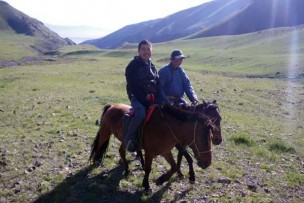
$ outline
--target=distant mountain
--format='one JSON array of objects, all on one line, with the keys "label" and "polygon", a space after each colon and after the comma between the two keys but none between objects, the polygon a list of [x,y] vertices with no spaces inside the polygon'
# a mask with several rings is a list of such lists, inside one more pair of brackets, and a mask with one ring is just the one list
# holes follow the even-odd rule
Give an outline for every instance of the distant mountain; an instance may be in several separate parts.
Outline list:
[{"label": "distant mountain", "polygon": [[77,43],[80,43],[87,40],[94,39],[102,35],[104,36],[107,33],[109,33],[109,31],[101,28],[89,26],[82,26],[84,25],[78,26],[66,26],[56,25],[46,24],[46,26],[57,33],[61,36],[64,37],[68,37],[72,40]]},{"label": "distant mountain", "polygon": [[0,1],[0,32],[11,32],[17,34],[22,34],[26,35],[31,36],[36,39],[36,43],[34,46],[35,49],[40,52],[43,52],[56,49],[65,45],[74,45],[75,43],[69,39],[60,37],[58,34],[52,31],[48,28],[41,22],[35,19],[30,17],[14,8],[4,1]]},{"label": "distant mountain", "polygon": [[193,35],[191,38],[196,38],[212,36],[227,35],[234,35],[248,33],[267,29],[271,28],[284,27],[296,26],[304,24],[304,14],[303,10],[304,6],[304,0],[254,0],[245,7],[237,12],[237,15],[232,16],[228,19],[224,20],[220,23],[211,27],[203,29],[203,30]]},{"label": "distant mountain", "polygon": [[172,14],[164,18],[152,20],[126,26],[104,37],[86,41],[80,44],[91,44],[101,48],[116,48],[120,47],[126,43],[136,43],[143,39],[147,39],[153,42],[161,42],[168,41],[180,38],[195,38],[224,35],[234,35],[253,32],[261,30],[279,27],[296,26],[304,23],[304,12],[300,11],[304,8],[304,0],[216,0]]}]

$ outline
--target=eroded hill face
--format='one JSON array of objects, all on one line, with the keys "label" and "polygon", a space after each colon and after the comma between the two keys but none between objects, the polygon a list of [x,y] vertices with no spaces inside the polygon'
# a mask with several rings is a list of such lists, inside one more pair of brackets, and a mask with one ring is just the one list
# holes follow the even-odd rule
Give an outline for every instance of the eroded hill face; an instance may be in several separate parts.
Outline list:
[{"label": "eroded hill face", "polygon": [[68,39],[65,39],[61,37],[56,33],[47,28],[43,23],[19,11],[12,7],[7,3],[3,1],[0,1],[0,32],[3,31],[3,32],[8,31],[12,31],[17,34],[24,34],[33,37],[37,39],[36,47],[35,47],[37,51],[42,52],[59,48],[66,45],[74,45],[75,43]]}]

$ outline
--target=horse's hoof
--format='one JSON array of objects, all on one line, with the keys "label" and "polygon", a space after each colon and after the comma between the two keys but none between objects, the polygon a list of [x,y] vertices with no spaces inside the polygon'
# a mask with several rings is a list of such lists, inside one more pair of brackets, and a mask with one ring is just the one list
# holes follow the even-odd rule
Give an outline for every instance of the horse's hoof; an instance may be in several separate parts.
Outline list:
[{"label": "horse's hoof", "polygon": [[178,173],[178,179],[181,179],[179,180],[184,179],[184,175],[182,173]]},{"label": "horse's hoof", "polygon": [[124,170],[122,175],[125,177],[129,176],[131,172],[128,170]]},{"label": "horse's hoof", "polygon": [[189,177],[189,182],[192,184],[196,183],[195,182],[195,178],[191,177]]},{"label": "horse's hoof", "polygon": [[148,196],[152,194],[152,189],[150,188],[146,189],[145,188],[144,193],[147,197]]},{"label": "horse's hoof", "polygon": [[94,163],[92,165],[96,168],[98,168],[100,166],[101,162],[99,161],[94,161]]},{"label": "horse's hoof", "polygon": [[190,185],[191,184],[195,184],[195,180],[189,180]]}]

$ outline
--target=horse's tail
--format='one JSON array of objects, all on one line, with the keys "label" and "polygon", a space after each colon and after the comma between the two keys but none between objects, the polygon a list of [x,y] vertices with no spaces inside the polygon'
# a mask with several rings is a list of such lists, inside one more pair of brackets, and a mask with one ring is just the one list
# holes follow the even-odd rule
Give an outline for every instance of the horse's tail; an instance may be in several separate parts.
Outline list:
[{"label": "horse's tail", "polygon": [[[102,160],[107,150],[109,143],[110,138],[110,134],[111,134],[107,128],[107,126],[103,125],[101,125],[98,131],[94,141],[91,146],[91,153],[89,158],[89,162],[93,161],[94,164],[97,165],[102,162]],[[102,120],[106,112],[111,106],[111,104],[107,104],[103,109],[103,112],[101,118],[101,124],[102,124]],[[100,137],[104,134],[106,140],[102,143],[101,141],[102,137]]]},{"label": "horse's tail", "polygon": [[110,104],[106,104],[108,105],[104,106],[103,111],[101,117],[101,121],[105,113],[112,105]]}]

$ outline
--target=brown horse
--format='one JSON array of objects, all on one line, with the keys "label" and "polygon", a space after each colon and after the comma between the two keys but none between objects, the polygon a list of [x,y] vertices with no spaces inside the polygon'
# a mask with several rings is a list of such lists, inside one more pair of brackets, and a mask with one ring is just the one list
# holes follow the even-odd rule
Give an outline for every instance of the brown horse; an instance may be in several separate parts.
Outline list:
[{"label": "brown horse", "polygon": [[[214,102],[207,102],[203,101],[203,103],[193,106],[184,105],[180,108],[193,112],[197,112],[205,114],[210,118],[215,128],[211,128],[210,132],[212,136],[212,142],[214,145],[218,145],[222,142],[221,131],[221,121],[222,119],[219,113],[219,109],[216,100],[212,101]],[[185,157],[188,163],[189,169],[189,179],[191,183],[195,183],[195,175],[193,165],[193,161],[191,157],[184,147],[177,144],[176,148],[178,149],[178,153],[177,162],[178,169],[177,174],[178,172],[179,177],[183,177],[183,175],[180,169],[181,161],[183,156]]]},{"label": "brown horse", "polygon": [[[209,118],[203,114],[188,111],[168,105],[166,105],[161,108],[157,106],[148,122],[143,127],[143,136],[141,148],[145,150],[145,167],[144,165],[145,175],[143,181],[143,186],[146,191],[151,191],[149,183],[149,176],[153,159],[158,155],[162,155],[172,168],[157,179],[157,185],[160,185],[171,178],[171,176],[177,171],[177,167],[171,151],[177,143],[183,146],[189,146],[192,150],[199,166],[204,169],[208,167],[211,163],[211,144],[210,129],[215,128]],[[95,163],[101,162],[103,157],[105,154],[108,147],[110,136],[112,134],[121,141],[123,140],[123,116],[128,112],[131,107],[128,105],[122,104],[106,105],[101,120],[100,128],[92,145],[90,159]],[[122,144],[119,149],[119,151],[125,171],[128,171],[128,165],[125,158],[125,146]]]}]

